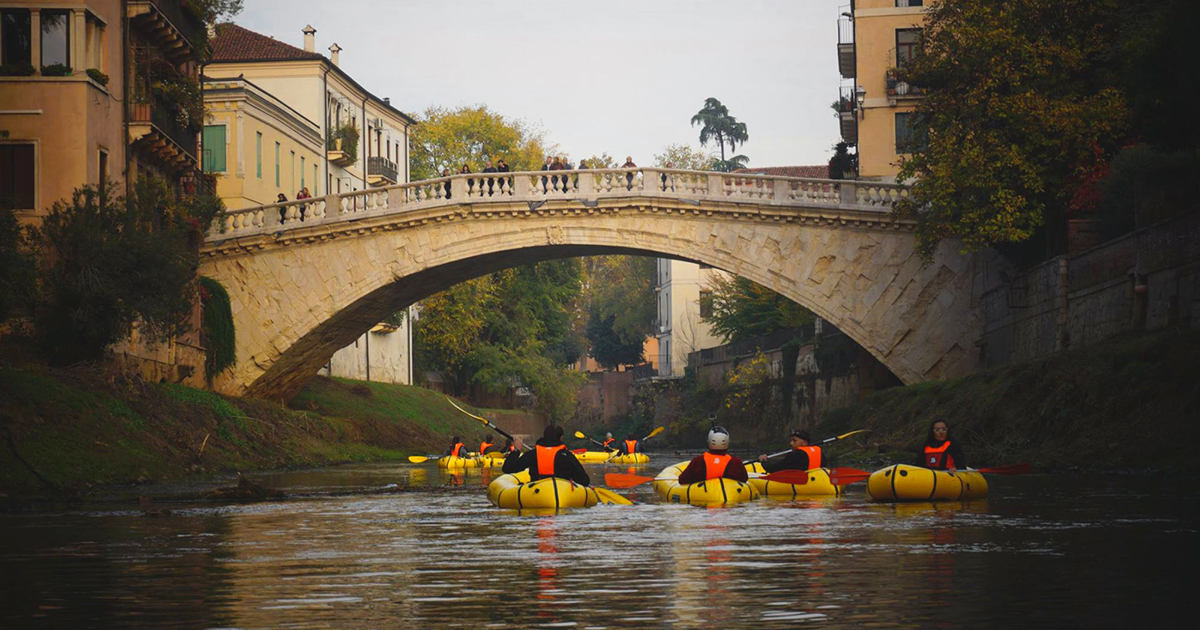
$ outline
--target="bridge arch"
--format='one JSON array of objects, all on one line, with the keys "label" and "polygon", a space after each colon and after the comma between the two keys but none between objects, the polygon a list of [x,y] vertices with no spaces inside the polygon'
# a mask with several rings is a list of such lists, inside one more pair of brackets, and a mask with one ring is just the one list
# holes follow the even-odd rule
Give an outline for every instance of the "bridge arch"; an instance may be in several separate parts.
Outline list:
[{"label": "bridge arch", "polygon": [[[218,379],[217,388],[226,393],[276,399],[290,399],[331,356],[389,314],[455,284],[503,268],[564,257],[619,253],[673,258],[707,264],[750,279],[805,306],[852,337],[906,383],[965,374],[975,366],[979,324],[971,303],[971,260],[947,242],[927,264],[916,255],[913,229],[874,206],[845,202],[847,183],[742,177],[765,194],[743,200],[710,183],[694,196],[665,189],[669,172],[641,169],[613,194],[567,191],[556,197],[538,186],[541,174],[513,174],[510,196],[469,194],[479,184],[459,178],[413,184],[320,199],[326,213],[309,201],[301,222],[298,202],[252,209],[231,215],[225,234],[214,234],[205,246],[201,273],[219,280],[229,290],[237,335],[237,364]],[[811,185],[832,189],[833,203],[778,204],[780,192],[793,201],[795,186]],[[410,199],[412,187],[452,191],[450,198]],[[719,174],[691,174],[695,176],[729,178]]]}]

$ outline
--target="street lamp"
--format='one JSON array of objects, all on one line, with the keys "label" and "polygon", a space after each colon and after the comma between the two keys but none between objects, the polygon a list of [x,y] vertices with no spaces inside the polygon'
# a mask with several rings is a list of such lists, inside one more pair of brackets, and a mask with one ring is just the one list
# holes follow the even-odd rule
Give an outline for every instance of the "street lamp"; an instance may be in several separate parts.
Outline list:
[{"label": "street lamp", "polygon": [[864,109],[866,90],[859,84],[854,91],[855,99],[861,118],[865,119],[865,113]]}]

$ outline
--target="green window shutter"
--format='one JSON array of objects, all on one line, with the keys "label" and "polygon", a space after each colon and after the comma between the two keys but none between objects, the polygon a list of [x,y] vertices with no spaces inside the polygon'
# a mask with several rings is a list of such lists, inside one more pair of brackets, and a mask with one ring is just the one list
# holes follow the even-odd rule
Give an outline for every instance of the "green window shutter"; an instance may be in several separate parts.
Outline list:
[{"label": "green window shutter", "polygon": [[203,135],[203,171],[208,172],[226,172],[226,127],[222,125],[204,126]]},{"label": "green window shutter", "polygon": [[300,162],[300,176],[301,178],[300,185],[302,189],[306,186],[305,171],[305,157],[301,155]]},{"label": "green window shutter", "polygon": [[256,175],[260,180],[262,177],[262,133],[257,131],[256,136]]},{"label": "green window shutter", "polygon": [[280,143],[276,142],[275,145],[275,186],[278,188],[280,185],[280,151],[281,147]]}]

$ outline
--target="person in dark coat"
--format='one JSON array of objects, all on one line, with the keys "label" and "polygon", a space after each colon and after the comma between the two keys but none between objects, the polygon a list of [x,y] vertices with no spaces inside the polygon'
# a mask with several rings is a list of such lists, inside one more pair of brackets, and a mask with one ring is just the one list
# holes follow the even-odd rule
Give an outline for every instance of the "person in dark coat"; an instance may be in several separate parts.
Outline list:
[{"label": "person in dark coat", "polygon": [[708,437],[709,451],[694,458],[679,476],[678,483],[684,485],[704,481],[709,479],[726,478],[742,482],[748,481],[748,473],[744,463],[740,458],[728,454],[730,438],[728,431],[721,426],[714,426],[710,431]]},{"label": "person in dark coat", "polygon": [[931,425],[921,452],[920,466],[936,470],[947,470],[952,472],[958,469],[964,469],[968,466],[965,454],[960,443],[952,439],[947,422],[940,420],[935,420]]},{"label": "person in dark coat", "polygon": [[759,459],[766,473],[772,473],[784,470],[792,470],[805,471],[822,466],[822,450],[820,446],[810,446],[810,437],[807,431],[797,430],[792,432],[790,439],[791,450],[779,460],[769,460],[765,454],[760,455]]},{"label": "person in dark coat", "polygon": [[524,453],[519,452],[524,445],[519,437],[513,442],[517,450],[506,458],[502,469],[504,473],[512,474],[525,470],[530,470],[531,481],[549,477],[555,477],[569,480],[584,487],[590,485],[590,478],[576,457],[562,442],[563,430],[559,425],[548,425],[545,430],[542,438],[537,441],[534,448]]}]

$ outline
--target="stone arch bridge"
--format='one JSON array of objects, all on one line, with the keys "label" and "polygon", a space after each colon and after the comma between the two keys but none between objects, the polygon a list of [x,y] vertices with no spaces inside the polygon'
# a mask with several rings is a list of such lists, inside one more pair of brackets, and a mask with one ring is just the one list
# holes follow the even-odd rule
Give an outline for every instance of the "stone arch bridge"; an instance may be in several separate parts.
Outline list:
[{"label": "stone arch bridge", "polygon": [[457,283],[507,267],[556,258],[611,253],[650,255],[704,263],[751,279],[807,307],[845,332],[907,383],[965,374],[976,366],[980,324],[972,302],[972,261],[952,243],[944,243],[929,264],[917,256],[912,224],[891,217],[891,203],[907,193],[903,187],[887,184],[643,168],[606,170],[462,175],[228,212],[202,248],[201,274],[218,279],[229,291],[237,337],[236,366],[219,376],[216,387],[225,393],[287,400],[336,352],[391,313]]}]

